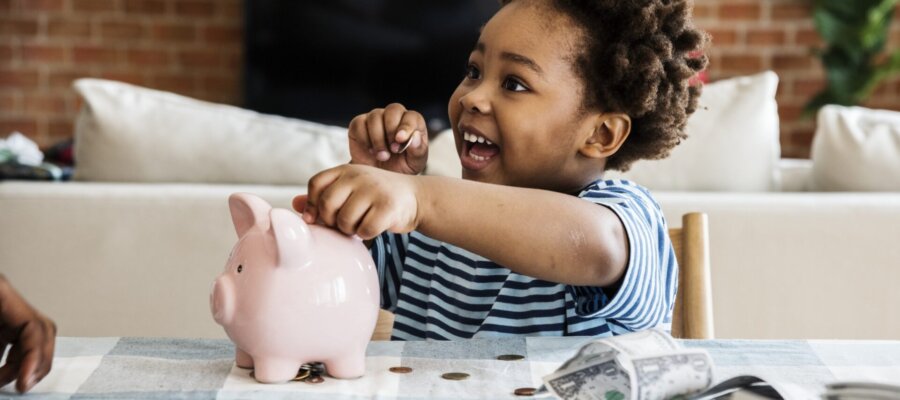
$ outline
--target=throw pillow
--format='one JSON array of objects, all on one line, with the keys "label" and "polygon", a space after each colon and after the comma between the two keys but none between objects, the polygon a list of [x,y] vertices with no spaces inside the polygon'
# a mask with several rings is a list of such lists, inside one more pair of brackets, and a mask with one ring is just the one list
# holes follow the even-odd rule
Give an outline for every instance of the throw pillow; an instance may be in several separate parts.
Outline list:
[{"label": "throw pillow", "polygon": [[321,170],[347,162],[349,157],[345,128],[263,114],[231,106],[201,101],[171,93],[144,88],[119,82],[96,79],[78,79],[73,86],[85,101],[76,123],[75,155],[77,163],[75,179],[89,181],[150,182],[186,182],[305,185],[310,177]]},{"label": "throw pillow", "polygon": [[830,105],[822,108],[818,114],[817,130],[814,137],[811,156],[812,160],[813,190],[824,191],[900,191],[900,112],[892,111]]},{"label": "throw pillow", "polygon": [[669,157],[661,160],[641,160],[633,164],[631,169],[625,173],[609,171],[607,177],[630,179],[653,190],[759,192],[775,190],[779,187],[778,161],[780,157],[779,124],[775,95],[778,84],[778,76],[770,71],[755,75],[722,80],[705,85],[696,111],[689,119],[686,129],[688,138],[673,149]]}]

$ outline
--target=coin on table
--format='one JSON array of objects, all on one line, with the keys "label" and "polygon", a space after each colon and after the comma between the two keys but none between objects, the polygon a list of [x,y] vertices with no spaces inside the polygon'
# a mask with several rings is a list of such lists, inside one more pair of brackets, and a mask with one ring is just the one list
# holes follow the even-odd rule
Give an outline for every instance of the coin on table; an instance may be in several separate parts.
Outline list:
[{"label": "coin on table", "polygon": [[446,373],[442,374],[442,378],[448,380],[462,380],[467,379],[470,375],[466,373],[460,372],[448,372],[450,373]]},{"label": "coin on table", "polygon": [[515,361],[524,359],[525,357],[521,355],[515,354],[504,354],[496,357],[497,360],[504,361]]},{"label": "coin on table", "polygon": [[324,382],[324,378],[318,375],[313,375],[309,377],[303,382],[305,382],[309,384],[318,384]]},{"label": "coin on table", "polygon": [[525,387],[521,388],[515,389],[514,394],[517,396],[533,396],[536,390],[535,388],[528,387]]},{"label": "coin on table", "polygon": [[389,370],[390,372],[395,373],[402,374],[406,374],[412,372],[412,368],[408,367],[401,366],[397,366],[395,367],[390,367]]}]

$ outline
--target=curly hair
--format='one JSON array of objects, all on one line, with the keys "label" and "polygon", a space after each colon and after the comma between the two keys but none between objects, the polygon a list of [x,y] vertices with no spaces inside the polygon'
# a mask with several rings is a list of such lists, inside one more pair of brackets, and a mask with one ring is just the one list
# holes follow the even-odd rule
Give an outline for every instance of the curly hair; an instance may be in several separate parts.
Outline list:
[{"label": "curly hair", "polygon": [[[688,136],[684,131],[689,115],[696,110],[701,86],[689,85],[689,80],[705,68],[708,62],[707,56],[694,53],[702,50],[708,41],[708,35],[692,25],[691,18],[692,0],[548,0],[551,7],[576,23],[582,31],[584,51],[575,55],[574,67],[585,83],[584,109],[626,113],[632,120],[631,133],[620,149],[607,160],[605,169],[627,171],[633,162],[642,159],[659,159],[667,157],[672,149]],[[514,0],[501,0],[503,6]]]}]

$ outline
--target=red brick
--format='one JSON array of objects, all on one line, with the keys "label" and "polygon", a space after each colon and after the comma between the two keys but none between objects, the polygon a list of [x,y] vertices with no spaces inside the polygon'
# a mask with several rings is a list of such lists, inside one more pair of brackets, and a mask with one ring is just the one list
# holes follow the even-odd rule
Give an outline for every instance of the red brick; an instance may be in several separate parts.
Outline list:
[{"label": "red brick", "polygon": [[63,0],[21,0],[20,3],[21,8],[26,11],[49,12],[54,12],[63,11],[65,7],[65,4]]},{"label": "red brick", "polygon": [[202,89],[209,93],[218,94],[217,101],[221,101],[223,95],[233,101],[237,90],[239,87],[239,78],[237,73],[223,76],[204,76],[201,80]]},{"label": "red brick", "polygon": [[[125,71],[114,72],[110,71],[101,73],[100,78],[119,81],[141,86],[147,86],[148,82],[143,75],[136,71],[132,70]],[[81,106],[76,104],[76,110]]]},{"label": "red brick", "polygon": [[202,17],[214,15],[216,11],[214,3],[212,1],[204,0],[177,0],[175,3],[175,13],[178,15]]},{"label": "red brick", "polygon": [[0,117],[0,132],[5,136],[10,133],[16,131],[20,132],[29,137],[33,138],[38,135],[38,124],[36,118],[28,117],[20,117],[13,116],[9,117]]},{"label": "red brick", "polygon": [[799,128],[794,130],[789,133],[789,143],[790,143],[799,147],[807,146],[811,145],[814,134],[814,130],[811,130],[807,128]]},{"label": "red brick", "polygon": [[824,45],[824,43],[819,34],[816,30],[812,29],[801,29],[796,32],[795,40],[795,44],[809,46],[820,47]]},{"label": "red brick", "polygon": [[38,21],[36,17],[32,18],[24,17],[11,17],[7,14],[0,16],[0,36],[12,36],[16,37],[32,35],[36,35],[38,32]]},{"label": "red brick", "polygon": [[33,70],[5,69],[0,70],[0,88],[36,89],[39,84],[39,76],[37,71]]},{"label": "red brick", "polygon": [[0,63],[9,63],[13,62],[16,58],[15,50],[11,44],[5,44],[0,44]]},{"label": "red brick", "polygon": [[158,66],[170,64],[170,57],[169,52],[165,50],[149,49],[132,49],[127,51],[127,59],[129,63],[139,66]]},{"label": "red brick", "polygon": [[712,18],[716,15],[715,12],[714,6],[710,4],[697,4],[695,1],[692,13],[693,18],[698,19],[703,19]]},{"label": "red brick", "polygon": [[49,63],[59,63],[65,61],[65,48],[57,45],[31,44],[26,44],[21,47],[21,59],[26,62]]},{"label": "red brick", "polygon": [[241,41],[242,31],[239,27],[220,25],[217,26],[209,26],[203,30],[205,41],[209,43],[239,44]]},{"label": "red brick", "polygon": [[773,20],[806,20],[812,18],[812,8],[811,4],[801,3],[780,4],[774,3],[771,10],[771,16]]},{"label": "red brick", "polygon": [[222,58],[218,51],[210,50],[186,50],[178,53],[178,64],[188,67],[211,67],[213,68],[222,66]]},{"label": "red brick", "polygon": [[191,42],[195,40],[197,36],[196,30],[194,24],[182,24],[158,23],[151,27],[151,30],[153,38],[164,41],[181,42]]},{"label": "red brick", "polygon": [[49,71],[48,80],[48,88],[51,90],[71,90],[72,82],[77,79],[92,76],[89,70],[83,69],[53,69]]},{"label": "red brick", "polygon": [[91,27],[89,19],[71,18],[67,17],[65,18],[49,18],[47,24],[47,33],[49,37],[70,38],[85,38],[91,36]]},{"label": "red brick", "polygon": [[4,14],[12,11],[12,0],[0,0],[0,11],[4,12]]},{"label": "red brick", "polygon": [[753,45],[761,45],[771,47],[777,47],[786,43],[786,32],[781,29],[752,29],[747,32],[746,39],[748,44]]},{"label": "red brick", "polygon": [[48,135],[51,143],[55,143],[72,136],[74,132],[74,114],[72,118],[68,118],[64,119],[60,118],[51,119],[48,123]]},{"label": "red brick", "polygon": [[9,115],[18,114],[20,110],[18,108],[17,102],[15,94],[11,93],[0,93],[0,115]]},{"label": "red brick", "polygon": [[793,105],[779,104],[778,110],[779,116],[782,121],[792,121],[796,120],[800,117],[802,113],[803,107],[798,105]]},{"label": "red brick", "polygon": [[799,96],[805,98],[809,98],[818,93],[825,88],[825,82],[820,79],[797,79],[793,82],[792,89],[795,96]]},{"label": "red brick", "polygon": [[127,0],[125,3],[125,10],[130,13],[143,14],[165,14],[167,10],[165,2],[162,0]]},{"label": "red brick", "polygon": [[219,10],[219,14],[228,20],[239,21],[243,15],[243,11],[241,1],[237,0],[222,0],[217,3]]},{"label": "red brick", "polygon": [[736,72],[756,72],[763,69],[763,64],[761,56],[739,54],[737,55],[733,54],[731,55],[722,55],[720,61],[719,68],[725,70]]},{"label": "red brick", "polygon": [[105,22],[100,25],[100,36],[105,40],[111,39],[130,40],[135,40],[143,38],[146,33],[146,29],[144,25],[139,22],[133,21],[135,22]]},{"label": "red brick", "polygon": [[80,12],[111,12],[117,10],[116,0],[71,0],[73,9]]},{"label": "red brick", "polygon": [[772,61],[772,67],[778,70],[795,69],[807,69],[813,67],[813,58],[809,55],[774,55]]},{"label": "red brick", "polygon": [[737,43],[737,32],[732,29],[710,29],[706,31],[711,37],[711,45],[715,46],[730,45]]},{"label": "red brick", "polygon": [[75,46],[73,50],[73,59],[75,63],[82,64],[113,64],[117,62],[119,58],[119,52],[115,49],[96,46]]},{"label": "red brick", "polygon": [[720,4],[719,11],[719,18],[727,20],[756,20],[760,18],[761,14],[761,5],[757,2],[737,2],[733,3]]},{"label": "red brick", "polygon": [[152,76],[150,87],[160,90],[174,92],[185,95],[192,96],[196,89],[196,81],[193,77],[182,75],[166,74],[162,75]]},{"label": "red brick", "polygon": [[58,115],[66,113],[66,103],[64,98],[61,94],[53,95],[44,94],[40,95],[30,94],[26,93],[24,97],[24,108],[25,112],[31,115],[38,114],[53,114]]}]

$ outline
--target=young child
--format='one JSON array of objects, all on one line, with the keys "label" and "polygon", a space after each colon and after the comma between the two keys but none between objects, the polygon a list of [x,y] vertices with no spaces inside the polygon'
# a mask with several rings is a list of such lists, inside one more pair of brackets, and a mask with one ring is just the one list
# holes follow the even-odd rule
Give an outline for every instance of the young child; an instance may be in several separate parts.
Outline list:
[{"label": "young child", "polygon": [[419,175],[426,163],[428,142],[423,116],[396,103],[356,117],[349,126],[351,164],[323,171],[309,180],[309,194],[295,198],[294,206],[309,224],[317,221],[369,240],[382,286],[382,307],[395,313],[394,339],[456,339],[512,335],[611,335],[669,325],[677,282],[677,266],[662,212],[646,189],[627,181],[602,179],[605,169],[627,170],[636,159],[665,157],[684,137],[686,119],[696,106],[699,88],[688,86],[688,80],[705,67],[706,59],[689,56],[705,44],[706,36],[690,24],[691,4],[685,0],[514,0],[505,2],[486,25],[469,57],[466,74],[449,101],[449,116],[463,169],[463,180]]}]

